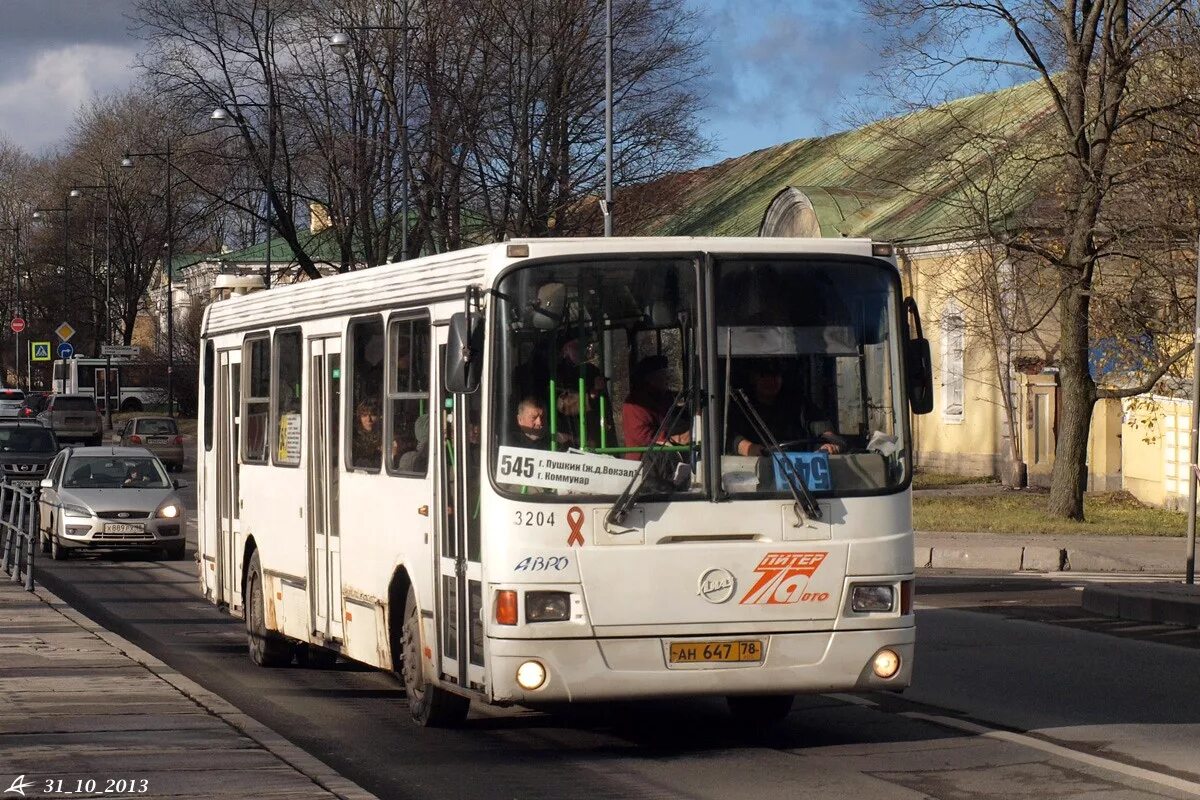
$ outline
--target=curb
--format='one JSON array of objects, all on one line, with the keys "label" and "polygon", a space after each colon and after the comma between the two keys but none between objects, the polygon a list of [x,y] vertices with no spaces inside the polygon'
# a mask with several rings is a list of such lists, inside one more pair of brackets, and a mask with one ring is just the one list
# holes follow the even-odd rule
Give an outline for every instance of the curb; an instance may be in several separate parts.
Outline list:
[{"label": "curb", "polygon": [[1137,560],[1137,556],[1117,557],[1085,548],[1063,548],[1040,545],[1023,546],[1019,545],[942,546],[914,545],[914,564],[916,568],[997,570],[1015,572],[1049,573],[1068,572],[1137,572],[1153,574],[1173,574],[1179,572],[1179,564],[1175,561],[1159,563],[1153,561]]},{"label": "curb", "polygon": [[1081,604],[1085,610],[1110,617],[1150,623],[1166,623],[1190,627],[1200,628],[1200,589],[1180,583],[1136,584],[1095,584],[1084,587]]},{"label": "curb", "polygon": [[142,666],[214,716],[257,743],[274,756],[311,780],[317,785],[343,800],[379,800],[376,796],[341,775],[323,762],[303,750],[273,730],[249,716],[223,698],[197,684],[157,658],[120,636],[104,628],[72,607],[44,586],[37,585],[32,593],[59,614],[113,647],[129,658]]}]

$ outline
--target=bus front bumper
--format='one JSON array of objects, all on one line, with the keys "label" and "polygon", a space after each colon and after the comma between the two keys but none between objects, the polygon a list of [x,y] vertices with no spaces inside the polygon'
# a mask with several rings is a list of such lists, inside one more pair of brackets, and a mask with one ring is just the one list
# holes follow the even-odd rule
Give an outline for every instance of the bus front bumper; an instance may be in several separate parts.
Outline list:
[{"label": "bus front bumper", "polygon": [[[764,694],[796,694],[849,691],[899,691],[911,683],[916,628],[911,626],[886,629],[701,637],[527,640],[497,639],[490,640],[490,674],[493,702],[529,704],[629,699],[647,697]],[[668,664],[671,643],[727,642],[733,640],[762,640],[766,650],[761,663]],[[891,678],[881,679],[871,667],[878,652],[890,648],[900,659],[899,669]],[[530,660],[539,663],[545,671],[545,682],[532,691],[519,685],[516,674]]]}]

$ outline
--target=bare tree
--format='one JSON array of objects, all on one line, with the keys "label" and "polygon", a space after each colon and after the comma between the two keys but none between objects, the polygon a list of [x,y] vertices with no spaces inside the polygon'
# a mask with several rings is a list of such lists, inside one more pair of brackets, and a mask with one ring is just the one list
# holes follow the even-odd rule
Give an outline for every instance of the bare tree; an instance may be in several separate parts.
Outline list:
[{"label": "bare tree", "polygon": [[1137,263],[1155,237],[1147,237],[1145,220],[1137,220],[1121,201],[1145,175],[1147,159],[1140,150],[1146,126],[1192,103],[1187,80],[1169,82],[1171,90],[1142,91],[1163,76],[1164,67],[1183,56],[1183,43],[1191,40],[1192,17],[1186,0],[981,0],[870,0],[871,11],[895,36],[889,55],[889,84],[908,109],[933,107],[946,86],[965,81],[1028,76],[1045,99],[1047,112],[1041,138],[1027,136],[1037,154],[1031,162],[1043,202],[1022,201],[975,219],[974,237],[1047,266],[1056,277],[1052,301],[1043,318],[1053,315],[1057,328],[1061,408],[1049,508],[1057,516],[1082,520],[1088,437],[1093,406],[1099,398],[1131,396],[1148,390],[1185,351],[1181,349],[1143,370],[1143,380],[1131,385],[1099,388],[1090,372],[1089,355],[1095,332],[1093,314],[1103,293],[1128,291],[1128,280],[1108,279],[1106,270]]}]

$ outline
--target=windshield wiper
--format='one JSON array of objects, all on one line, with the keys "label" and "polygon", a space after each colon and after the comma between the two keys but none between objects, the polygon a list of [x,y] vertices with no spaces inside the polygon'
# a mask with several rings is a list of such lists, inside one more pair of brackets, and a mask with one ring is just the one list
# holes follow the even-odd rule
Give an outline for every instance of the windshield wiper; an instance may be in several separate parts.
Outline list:
[{"label": "windshield wiper", "polygon": [[732,396],[737,402],[743,413],[763,442],[782,473],[795,501],[794,510],[797,517],[797,527],[805,522],[805,515],[814,520],[822,520],[822,511],[807,488],[803,480],[797,473],[795,466],[786,455],[771,431],[752,404],[743,390],[739,388],[734,391]]},{"label": "windshield wiper", "polygon": [[646,471],[653,455],[666,446],[667,442],[664,435],[678,417],[687,410],[687,406],[681,404],[682,399],[689,394],[691,387],[684,386],[675,397],[668,412],[661,421],[650,445],[642,454],[639,467],[605,518],[605,526],[608,533],[614,535],[629,532],[628,530],[611,530],[612,526],[622,526],[629,513],[635,506],[645,484]]}]

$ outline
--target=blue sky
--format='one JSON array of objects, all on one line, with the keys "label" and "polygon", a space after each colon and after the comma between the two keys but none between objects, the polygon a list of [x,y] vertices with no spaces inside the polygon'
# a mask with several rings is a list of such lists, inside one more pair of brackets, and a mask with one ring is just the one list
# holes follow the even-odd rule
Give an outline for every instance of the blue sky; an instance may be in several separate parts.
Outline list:
[{"label": "blue sky", "polygon": [[[801,137],[819,135],[847,128],[848,107],[861,101],[870,85],[867,75],[880,62],[873,38],[879,35],[862,15],[856,0],[817,3],[813,0],[684,0],[702,17],[700,26],[710,32],[707,51],[709,59],[707,130],[717,141],[713,161]],[[139,45],[128,33],[125,14],[133,0],[0,0],[4,20],[0,28],[0,135],[36,153],[51,147],[65,135],[75,110],[93,96],[126,87],[135,75],[130,68]]]}]

